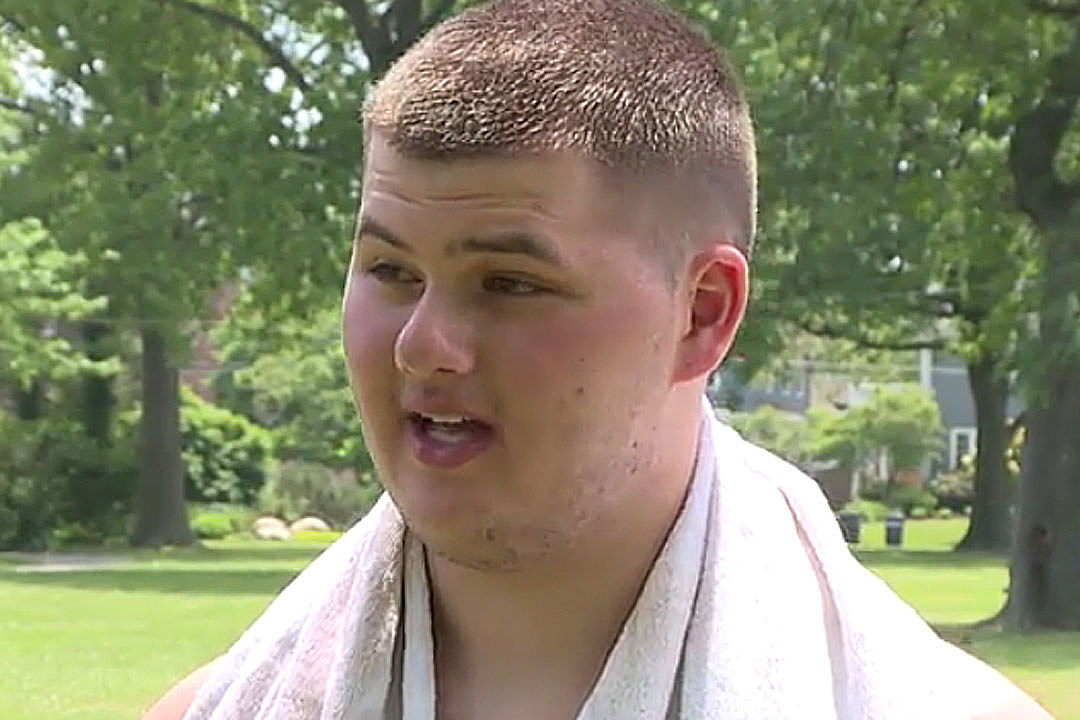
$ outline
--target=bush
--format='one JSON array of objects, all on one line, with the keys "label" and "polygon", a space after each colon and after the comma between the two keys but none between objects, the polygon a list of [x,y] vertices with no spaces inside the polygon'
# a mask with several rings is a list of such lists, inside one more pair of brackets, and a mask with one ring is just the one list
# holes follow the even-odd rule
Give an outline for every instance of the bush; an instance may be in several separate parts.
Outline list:
[{"label": "bush", "polygon": [[236,531],[230,517],[218,514],[209,513],[195,516],[192,521],[192,528],[197,537],[203,539],[220,539],[228,536]]},{"label": "bush", "polygon": [[208,539],[218,539],[234,534],[247,532],[257,516],[256,510],[252,507],[241,505],[218,503],[203,504],[199,503],[188,503],[188,511],[193,529],[198,537]]},{"label": "bush", "polygon": [[966,462],[965,466],[953,471],[940,474],[928,482],[927,487],[936,497],[939,505],[955,512],[962,512],[964,507],[972,505],[974,501],[974,467]]},{"label": "bush", "polygon": [[89,523],[77,522],[64,522],[50,530],[47,543],[50,548],[96,547],[104,544],[106,537],[101,528]]},{"label": "bush", "polygon": [[78,424],[62,419],[19,420],[0,411],[0,548],[39,549],[77,544],[99,543],[106,538],[125,534],[135,488],[137,472],[132,444],[120,438],[113,447],[103,447],[86,437]]},{"label": "bush", "polygon": [[933,516],[940,519],[949,519],[953,517],[955,513],[949,508],[942,507],[934,511]]},{"label": "bush", "polygon": [[843,511],[856,513],[861,517],[864,522],[880,522],[885,520],[889,512],[890,508],[883,503],[869,500],[862,499],[849,502],[844,506]]},{"label": "bush", "polygon": [[924,506],[913,506],[907,516],[912,519],[925,519],[930,516],[930,512],[928,508]]},{"label": "bush", "polygon": [[272,455],[271,435],[242,416],[208,403],[189,390],[182,391],[181,426],[182,453],[185,471],[185,492],[188,499],[207,502],[222,502],[252,504],[266,481],[269,462]]},{"label": "bush", "polygon": [[773,453],[792,464],[802,465],[811,459],[810,448],[811,444],[810,427],[806,420],[798,414],[782,411],[770,405],[761,405],[750,413],[733,413],[730,418],[730,424],[747,440]]},{"label": "bush", "polygon": [[879,502],[884,502],[888,488],[888,484],[884,481],[874,477],[869,477],[864,480],[862,486],[859,491],[859,495],[863,499]]},{"label": "bush", "polygon": [[282,518],[290,523],[304,516],[313,515],[322,519],[335,528],[345,528],[360,518],[371,508],[382,489],[368,477],[359,483],[352,471],[336,471],[324,465],[299,461],[286,461],[279,464],[260,493],[257,506],[260,512]]},{"label": "bush", "polygon": [[885,504],[891,508],[901,510],[909,517],[916,517],[913,513],[917,508],[922,513],[922,517],[926,517],[937,505],[937,500],[933,493],[918,486],[899,486],[891,489],[884,499]]}]

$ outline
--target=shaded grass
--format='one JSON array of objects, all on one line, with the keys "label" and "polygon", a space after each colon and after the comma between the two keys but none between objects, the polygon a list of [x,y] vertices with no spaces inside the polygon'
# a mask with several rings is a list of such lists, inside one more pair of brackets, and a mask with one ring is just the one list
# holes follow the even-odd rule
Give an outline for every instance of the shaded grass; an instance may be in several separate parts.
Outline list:
[{"label": "shaded grass", "polygon": [[[130,553],[131,565],[112,569],[58,573],[18,573],[10,556],[0,556],[0,718],[5,720],[134,718],[179,677],[224,651],[277,594],[328,542],[326,538],[280,543],[234,540],[209,542],[202,548]],[[856,555],[928,620],[965,649],[991,663],[1048,707],[1061,720],[1080,720],[1080,635],[1064,633],[1043,633],[1021,638],[1001,635],[991,630],[967,631],[963,626],[993,614],[1000,607],[1007,578],[1005,559],[990,555],[946,553],[964,532],[965,520],[929,520],[907,523],[904,550],[885,549],[882,524],[866,526]]]}]

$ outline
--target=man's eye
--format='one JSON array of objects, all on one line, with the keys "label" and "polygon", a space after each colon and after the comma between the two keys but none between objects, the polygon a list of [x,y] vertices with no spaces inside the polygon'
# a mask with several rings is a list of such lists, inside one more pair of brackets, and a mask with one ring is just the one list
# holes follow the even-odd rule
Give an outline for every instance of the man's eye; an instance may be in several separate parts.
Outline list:
[{"label": "man's eye", "polygon": [[484,279],[483,286],[485,291],[514,296],[525,296],[543,294],[547,290],[533,282],[519,278],[504,276],[491,276]]},{"label": "man's eye", "polygon": [[370,275],[383,282],[398,284],[410,284],[419,282],[419,279],[411,272],[399,265],[386,262],[377,262],[369,267],[365,272]]}]

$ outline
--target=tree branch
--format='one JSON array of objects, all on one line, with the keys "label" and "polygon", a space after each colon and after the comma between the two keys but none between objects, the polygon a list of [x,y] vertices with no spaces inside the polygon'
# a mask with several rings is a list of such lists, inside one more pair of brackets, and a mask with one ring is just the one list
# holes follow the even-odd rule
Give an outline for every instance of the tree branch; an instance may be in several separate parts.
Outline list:
[{"label": "tree branch", "polygon": [[1028,0],[1029,9],[1042,14],[1055,15],[1070,18],[1080,17],[1080,4],[1063,4],[1049,0]]},{"label": "tree branch", "polygon": [[386,14],[393,12],[396,36],[391,52],[395,58],[401,54],[419,37],[422,20],[422,8],[420,0],[396,0]]},{"label": "tree branch", "polygon": [[391,61],[390,54],[391,41],[382,28],[376,26],[369,10],[366,0],[336,0],[337,4],[344,10],[349,18],[355,33],[369,62],[369,66],[375,76],[381,75],[389,66]]},{"label": "tree branch", "polygon": [[1069,47],[1050,61],[1047,88],[1035,105],[1021,115],[1015,125],[1008,152],[1009,167],[1014,179],[1018,205],[1021,210],[1030,216],[1037,226],[1045,229],[1069,214],[1077,198],[1070,197],[1071,189],[1057,174],[1054,160],[1080,102],[1080,73],[1075,72],[1080,63],[1080,27],[1078,27]]},{"label": "tree branch", "polygon": [[4,97],[0,97],[0,107],[6,108],[33,117],[38,118],[43,116],[40,112],[31,107],[16,100]]},{"label": "tree branch", "polygon": [[423,19],[420,26],[418,35],[422,35],[444,19],[449,16],[455,6],[455,0],[441,0]]},{"label": "tree branch", "polygon": [[5,12],[0,12],[0,17],[4,22],[6,24],[11,26],[17,32],[24,34],[26,33],[26,26],[9,14]]},{"label": "tree branch", "polygon": [[183,9],[231,28],[246,36],[268,55],[271,59],[301,91],[307,92],[311,86],[299,69],[285,54],[282,49],[269,40],[258,28],[244,20],[218,9],[187,0],[159,0],[175,7]]},{"label": "tree branch", "polygon": [[1070,204],[1080,203],[1080,178],[1066,186],[1065,191],[1066,196]]},{"label": "tree branch", "polygon": [[851,341],[864,348],[869,349],[904,351],[924,349],[943,349],[946,345],[946,340],[939,338],[930,338],[907,341],[893,341],[873,339],[861,333],[849,332],[839,328],[823,324],[816,324],[809,321],[800,321],[799,326],[805,331],[816,336],[832,339],[841,339]]},{"label": "tree branch", "polygon": [[914,16],[921,8],[925,4],[925,0],[914,0],[908,10],[898,36],[894,44],[894,53],[893,62],[888,74],[887,84],[888,90],[886,100],[886,107],[891,110],[895,108],[898,92],[902,62],[915,30]]}]

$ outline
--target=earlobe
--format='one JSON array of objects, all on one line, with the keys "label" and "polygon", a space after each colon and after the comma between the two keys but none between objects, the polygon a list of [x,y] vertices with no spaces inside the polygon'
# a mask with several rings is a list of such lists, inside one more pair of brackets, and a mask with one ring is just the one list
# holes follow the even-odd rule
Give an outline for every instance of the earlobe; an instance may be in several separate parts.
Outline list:
[{"label": "earlobe", "polygon": [[745,312],[748,294],[749,273],[747,261],[742,252],[729,244],[719,244],[697,254],[689,264],[687,292],[688,307],[686,331],[681,339],[676,361],[674,382],[686,382],[707,375],[715,369],[731,347]]}]

